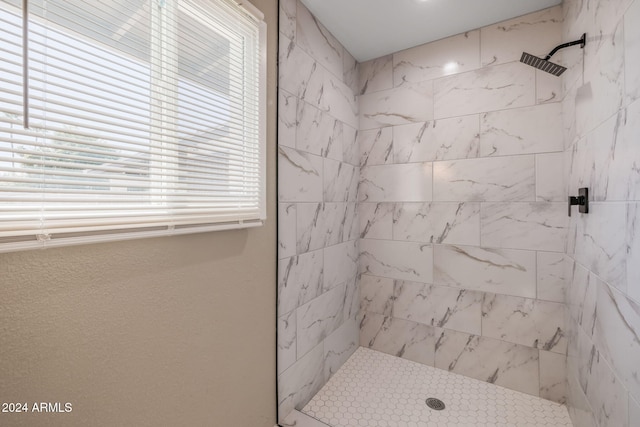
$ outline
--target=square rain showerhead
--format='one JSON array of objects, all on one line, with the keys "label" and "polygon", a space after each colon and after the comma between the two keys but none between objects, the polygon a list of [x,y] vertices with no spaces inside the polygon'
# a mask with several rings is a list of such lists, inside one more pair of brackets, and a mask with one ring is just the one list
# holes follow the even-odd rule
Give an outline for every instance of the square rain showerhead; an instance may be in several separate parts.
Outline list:
[{"label": "square rain showerhead", "polygon": [[556,76],[560,76],[567,68],[530,54],[523,51],[520,61],[526,64],[534,67],[543,71],[547,72]]}]

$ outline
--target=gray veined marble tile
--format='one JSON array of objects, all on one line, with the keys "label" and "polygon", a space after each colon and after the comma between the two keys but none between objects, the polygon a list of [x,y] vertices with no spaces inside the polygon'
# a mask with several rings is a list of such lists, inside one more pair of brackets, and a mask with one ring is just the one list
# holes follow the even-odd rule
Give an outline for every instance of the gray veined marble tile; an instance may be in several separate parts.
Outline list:
[{"label": "gray veined marble tile", "polygon": [[352,203],[347,203],[346,207],[344,227],[345,231],[343,238],[343,241],[351,240],[355,240],[359,238],[360,232],[360,225],[359,221],[357,207],[358,209],[358,204],[354,202]]},{"label": "gray veined marble tile", "polygon": [[482,66],[494,65],[519,60],[523,51],[543,57],[556,46],[561,43],[562,17],[562,6],[557,6],[509,20],[490,26],[484,27],[480,30],[482,59],[481,57]]},{"label": "gray veined marble tile", "polygon": [[444,77],[434,81],[434,117],[438,119],[512,108],[534,105],[535,101],[535,69],[515,62],[485,68],[460,74]]},{"label": "gray veined marble tile", "polygon": [[480,128],[480,156],[497,156],[527,154],[563,151],[562,126],[562,103],[550,103],[541,105],[490,112],[481,115]]},{"label": "gray veined marble tile", "polygon": [[324,285],[323,289],[326,291],[347,281],[351,281],[358,273],[358,258],[359,254],[358,241],[349,241],[340,244],[325,248],[324,251]]},{"label": "gray veined marble tile", "polygon": [[357,94],[359,86],[359,75],[358,64],[354,57],[345,49],[343,51],[343,80],[347,86],[351,89],[352,93]]},{"label": "gray veined marble tile", "polygon": [[358,133],[356,129],[348,125],[343,124],[343,139],[342,143],[343,151],[343,160],[351,165],[356,166],[360,164],[360,153],[358,139]]},{"label": "gray veined marble tile", "polygon": [[439,285],[445,285],[459,288],[534,298],[536,294],[536,280],[535,276],[536,262],[536,252],[529,251],[498,249],[487,249],[469,246],[434,245],[434,284]]},{"label": "gray veined marble tile", "polygon": [[328,380],[357,349],[359,345],[359,326],[355,319],[347,320],[324,340],[324,364],[325,376]]},{"label": "gray veined marble tile", "polygon": [[365,313],[360,326],[360,345],[372,349],[434,367],[434,348],[435,328],[426,325],[397,318],[387,317],[374,313]]},{"label": "gray veined marble tile", "polygon": [[565,294],[567,287],[565,274],[567,267],[567,261],[564,254],[551,252],[537,252],[537,266],[536,270],[537,292],[537,299],[541,300],[559,302],[563,303],[565,300]]},{"label": "gray veined marble tile", "polygon": [[567,248],[567,253],[573,256],[575,260],[586,267],[608,283],[623,291],[627,289],[627,231],[623,225],[627,219],[627,209],[625,204],[601,203],[590,203],[590,213],[586,215],[574,214],[571,218]]},{"label": "gray veined marble tile", "polygon": [[539,369],[538,350],[527,347],[490,338],[445,329],[436,337],[435,360],[435,367],[481,380],[533,395],[539,395]]},{"label": "gray veined marble tile", "polygon": [[294,364],[297,359],[296,346],[296,310],[292,310],[292,311],[278,318],[278,350],[277,354],[278,362],[278,375],[280,374]]},{"label": "gray veined marble tile", "polygon": [[297,314],[297,353],[299,358],[307,353],[334,331],[343,323],[345,284],[342,284],[324,293],[296,310]]},{"label": "gray veined marble tile", "polygon": [[640,305],[615,289],[601,282],[597,290],[597,314],[594,335],[594,342],[612,369],[621,380],[628,391],[636,397],[640,396],[640,344]]},{"label": "gray veined marble tile", "polygon": [[328,202],[355,202],[357,199],[359,168],[353,166],[347,163],[337,161],[329,159],[324,159],[324,200]]},{"label": "gray veined marble tile", "polygon": [[567,383],[567,402],[568,410],[574,426],[597,427],[597,425],[590,405],[576,378],[569,376]]},{"label": "gray veined marble tile", "polygon": [[567,398],[566,385],[567,381],[566,360],[566,355],[540,350],[539,352],[540,376],[540,397],[560,403],[565,405]]},{"label": "gray veined marble tile", "polygon": [[320,294],[323,288],[323,252],[320,250],[301,255],[283,259],[279,261],[278,268],[278,314],[282,315],[306,303]]},{"label": "gray veined marble tile", "polygon": [[409,164],[385,165],[362,167],[358,191],[358,198],[360,202],[420,202],[432,200],[432,163],[413,163]]},{"label": "gray veined marble tile", "polygon": [[393,59],[392,55],[388,55],[365,62],[359,64],[359,89],[357,94],[362,95],[366,93],[375,92],[382,90],[393,88]]},{"label": "gray veined marble tile", "polygon": [[296,254],[296,228],[295,224],[296,218],[296,203],[279,203],[278,208],[279,209],[278,216],[278,258],[280,259],[292,256]]},{"label": "gray veined marble tile", "polygon": [[637,1],[632,3],[624,16],[624,50],[625,72],[625,79],[627,103],[640,98],[640,28],[637,24],[640,20],[640,5]]},{"label": "gray veined marble tile", "polygon": [[393,127],[394,143],[393,147],[395,162],[400,163],[473,158],[478,156],[479,148],[479,115],[472,115],[406,125]]},{"label": "gray veined marble tile", "polygon": [[392,232],[393,228],[393,219],[394,203],[358,203],[358,215],[360,223],[360,238],[383,239],[392,240],[393,236]]},{"label": "gray veined marble tile", "polygon": [[578,263],[574,263],[571,280],[567,292],[567,309],[578,327],[580,327],[587,336],[592,337],[594,332],[596,317],[596,300],[598,287],[604,283],[595,275]]},{"label": "gray veined marble tile", "polygon": [[567,221],[566,203],[483,203],[481,209],[481,240],[482,246],[491,247],[537,250],[560,252],[565,248],[566,225]]},{"label": "gray veined marble tile", "polygon": [[640,403],[634,399],[632,395],[630,393],[629,398],[629,426],[631,427],[635,427],[633,423],[637,423],[640,418]]},{"label": "gray veined marble tile", "polygon": [[564,304],[519,297],[486,293],[484,297],[482,307],[482,335],[510,342],[561,354],[566,354],[567,342],[564,324]]},{"label": "gray veined marble tile", "polygon": [[318,107],[324,103],[323,94],[323,87],[326,71],[313,60],[308,54],[298,47],[294,40],[281,35],[279,38],[279,83],[282,89]]},{"label": "gray veined marble tile", "polygon": [[321,93],[315,95],[321,99],[320,108],[326,111],[344,123],[356,129],[359,127],[358,109],[359,109],[355,94],[350,87],[345,84],[341,79],[328,72],[324,74],[324,80],[321,88]]},{"label": "gray veined marble tile", "polygon": [[296,148],[301,151],[307,152],[316,155],[342,161],[343,159],[343,123],[321,110],[305,102],[299,102],[297,112],[296,141]]},{"label": "gray veined marble tile", "polygon": [[393,303],[393,317],[412,321],[432,326],[481,335],[481,318],[482,292],[471,291],[443,286],[430,285],[422,283],[396,280],[394,288]]},{"label": "gray veined marble tile", "polygon": [[343,242],[348,231],[347,226],[347,221],[354,219],[348,217],[347,203],[301,203],[297,205],[296,229],[297,239],[296,247],[299,254],[337,244]]},{"label": "gray veined marble tile", "polygon": [[286,37],[292,40],[295,40],[296,24],[296,0],[283,0],[279,2],[279,32],[283,34]]},{"label": "gray veined marble tile", "polygon": [[553,103],[561,101],[563,93],[562,88],[562,79],[548,73],[537,69],[535,73],[536,83],[536,103],[538,104]]},{"label": "gray veined marble tile", "polygon": [[433,119],[433,85],[432,81],[428,81],[367,94],[359,96],[360,130],[364,130],[389,126],[427,121]]},{"label": "gray veined marble tile", "polygon": [[278,377],[278,414],[282,422],[293,409],[302,409],[315,394],[319,391],[326,381],[324,370],[324,362],[323,345],[319,344],[296,362]]},{"label": "gray veined marble tile", "polygon": [[363,313],[368,312],[380,314],[384,316],[391,316],[392,312],[394,297],[394,280],[389,278],[379,277],[364,274],[360,276],[360,309]]},{"label": "gray veined marble tile", "polygon": [[297,98],[281,89],[278,95],[279,96],[278,107],[278,145],[295,148],[296,140],[296,128],[297,124],[296,120],[297,102]]},{"label": "gray veined marble tile", "polygon": [[279,201],[284,202],[310,202],[323,200],[323,158],[315,156],[284,147],[279,147],[278,152],[278,185]]},{"label": "gray veined marble tile", "polygon": [[458,203],[432,202],[430,203],[396,203],[393,218],[393,239],[432,243],[442,243],[468,245],[480,245],[480,204],[466,202]]},{"label": "gray veined marble tile", "polygon": [[602,354],[596,351],[592,356],[589,372],[589,386],[587,389],[586,395],[594,411],[595,417],[599,426],[606,427],[629,427],[628,422],[628,395],[627,391],[607,362],[602,356]]},{"label": "gray veined marble tile", "polygon": [[339,41],[317,20],[300,1],[297,5],[296,33],[298,45],[308,53],[334,75],[343,78],[343,48]]},{"label": "gray veined marble tile", "polygon": [[[627,256],[627,260],[636,260],[640,259],[640,203],[630,203],[627,208],[626,238]],[[627,295],[640,302],[640,263],[636,262],[626,262],[627,290]]]},{"label": "gray veined marble tile", "polygon": [[535,201],[535,162],[533,156],[514,156],[508,157],[485,158],[434,162],[434,200],[439,201]]},{"label": "gray veined marble tile", "polygon": [[383,128],[367,130],[358,132],[358,144],[360,151],[360,167],[393,163],[393,137],[392,126]]},{"label": "gray veined marble tile", "polygon": [[480,44],[480,31],[471,31],[465,33],[411,48],[393,54],[393,78],[395,86],[434,79],[440,77],[472,70],[479,68]]},{"label": "gray veined marble tile", "polygon": [[536,201],[551,202],[567,201],[567,196],[565,195],[564,176],[564,153],[560,152],[554,153],[539,154],[535,155],[536,173]]},{"label": "gray veined marble tile", "polygon": [[433,247],[429,244],[381,240],[361,239],[360,244],[360,273],[403,280],[417,281],[427,283],[433,283]]},{"label": "gray veined marble tile", "polygon": [[360,286],[358,280],[358,276],[356,275],[349,279],[345,284],[345,293],[343,297],[344,302],[343,313],[343,317],[345,321],[350,320],[355,320],[360,321]]}]

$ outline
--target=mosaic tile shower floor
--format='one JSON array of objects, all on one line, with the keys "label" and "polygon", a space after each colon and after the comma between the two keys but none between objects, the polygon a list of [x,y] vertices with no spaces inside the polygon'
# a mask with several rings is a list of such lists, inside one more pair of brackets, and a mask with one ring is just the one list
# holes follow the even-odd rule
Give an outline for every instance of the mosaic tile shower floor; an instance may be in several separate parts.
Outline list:
[{"label": "mosaic tile shower floor", "polygon": [[[368,349],[360,347],[342,367],[303,409],[302,412],[333,427],[463,427],[531,427],[546,426],[551,427],[572,426],[566,407],[562,405],[536,397]],[[424,403],[429,396],[443,400],[447,408],[441,411],[432,410]]]}]

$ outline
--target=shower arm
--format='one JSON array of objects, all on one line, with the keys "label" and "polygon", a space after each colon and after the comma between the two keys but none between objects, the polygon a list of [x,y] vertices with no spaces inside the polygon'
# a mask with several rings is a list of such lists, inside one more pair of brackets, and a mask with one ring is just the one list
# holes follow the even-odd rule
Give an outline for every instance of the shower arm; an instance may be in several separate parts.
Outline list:
[{"label": "shower arm", "polygon": [[582,37],[578,40],[577,40],[559,45],[554,48],[544,59],[547,61],[559,50],[568,47],[573,46],[579,44],[581,45],[581,48],[584,48],[586,41],[586,33],[583,33]]}]

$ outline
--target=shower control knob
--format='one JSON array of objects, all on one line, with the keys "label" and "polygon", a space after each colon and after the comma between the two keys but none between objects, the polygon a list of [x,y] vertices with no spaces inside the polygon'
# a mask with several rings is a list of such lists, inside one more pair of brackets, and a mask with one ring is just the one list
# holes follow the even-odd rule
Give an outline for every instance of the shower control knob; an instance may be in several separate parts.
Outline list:
[{"label": "shower control knob", "polygon": [[577,197],[571,196],[568,197],[568,216],[571,216],[571,206],[575,205],[579,205],[579,213],[589,213],[588,192],[588,188],[579,188],[579,194]]}]

